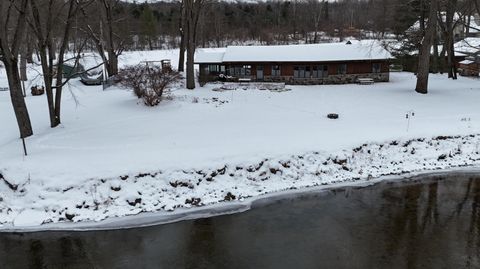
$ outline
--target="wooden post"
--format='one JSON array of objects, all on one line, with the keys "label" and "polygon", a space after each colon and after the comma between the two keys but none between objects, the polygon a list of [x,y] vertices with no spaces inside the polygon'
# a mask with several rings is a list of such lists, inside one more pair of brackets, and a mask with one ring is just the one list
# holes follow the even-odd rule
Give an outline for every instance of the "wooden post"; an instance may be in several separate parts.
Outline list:
[{"label": "wooden post", "polygon": [[25,138],[22,138],[22,142],[24,151],[24,155],[27,156],[28,156],[26,145]]}]

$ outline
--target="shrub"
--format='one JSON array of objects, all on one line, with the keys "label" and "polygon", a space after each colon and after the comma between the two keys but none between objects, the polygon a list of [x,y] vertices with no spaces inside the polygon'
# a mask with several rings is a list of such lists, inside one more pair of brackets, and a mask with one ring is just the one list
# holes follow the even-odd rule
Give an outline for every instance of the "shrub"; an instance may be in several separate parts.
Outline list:
[{"label": "shrub", "polygon": [[123,69],[119,72],[119,78],[121,83],[125,86],[131,88],[136,96],[142,99],[147,106],[155,106],[159,104],[162,99],[164,94],[174,85],[180,81],[181,75],[175,71],[162,71],[161,67],[157,66],[137,65],[133,66],[130,66]]}]

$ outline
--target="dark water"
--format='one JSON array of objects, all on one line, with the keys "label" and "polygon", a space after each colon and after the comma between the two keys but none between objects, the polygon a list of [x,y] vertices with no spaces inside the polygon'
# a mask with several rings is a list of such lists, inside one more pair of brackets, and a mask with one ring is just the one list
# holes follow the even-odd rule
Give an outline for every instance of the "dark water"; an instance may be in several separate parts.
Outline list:
[{"label": "dark water", "polygon": [[456,174],[445,177],[425,177],[405,183],[382,183],[366,188],[344,188],[322,194],[311,194],[299,198],[283,200],[239,214],[187,221],[147,228],[111,231],[67,233],[63,232],[0,234],[0,269],[21,268],[480,268],[480,177],[466,174]]}]

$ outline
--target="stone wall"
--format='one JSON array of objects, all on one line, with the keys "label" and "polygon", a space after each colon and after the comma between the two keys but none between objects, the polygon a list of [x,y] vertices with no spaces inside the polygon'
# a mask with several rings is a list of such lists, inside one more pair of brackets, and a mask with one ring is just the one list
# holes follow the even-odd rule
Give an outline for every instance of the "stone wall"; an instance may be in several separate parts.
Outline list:
[{"label": "stone wall", "polygon": [[332,75],[322,78],[303,78],[301,79],[290,76],[280,76],[276,77],[270,76],[265,76],[263,81],[268,82],[281,82],[292,85],[311,85],[334,84],[346,84],[357,83],[357,78],[372,78],[376,82],[389,82],[389,72],[385,73],[378,73],[356,74]]}]

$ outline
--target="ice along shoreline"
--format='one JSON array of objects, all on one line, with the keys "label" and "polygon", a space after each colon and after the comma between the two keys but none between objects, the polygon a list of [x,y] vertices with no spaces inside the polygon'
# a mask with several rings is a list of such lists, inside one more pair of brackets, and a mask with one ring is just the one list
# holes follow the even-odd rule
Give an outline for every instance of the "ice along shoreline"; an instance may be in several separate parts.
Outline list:
[{"label": "ice along shoreline", "polygon": [[357,181],[351,181],[329,185],[325,185],[312,187],[308,187],[301,189],[291,189],[247,198],[243,201],[236,201],[225,203],[220,203],[192,208],[180,208],[171,212],[145,212],[134,215],[108,218],[97,222],[88,221],[82,222],[68,222],[52,223],[28,227],[0,226],[0,233],[25,233],[48,232],[77,232],[100,231],[131,229],[150,227],[160,225],[170,224],[182,221],[240,213],[263,206],[268,205],[280,200],[293,199],[304,196],[321,193],[344,188],[364,188],[372,186],[384,181],[406,184],[420,180],[437,176],[460,175],[480,175],[480,166],[466,166],[447,169],[439,171],[428,170],[409,173],[401,175],[387,175],[373,179]]}]

